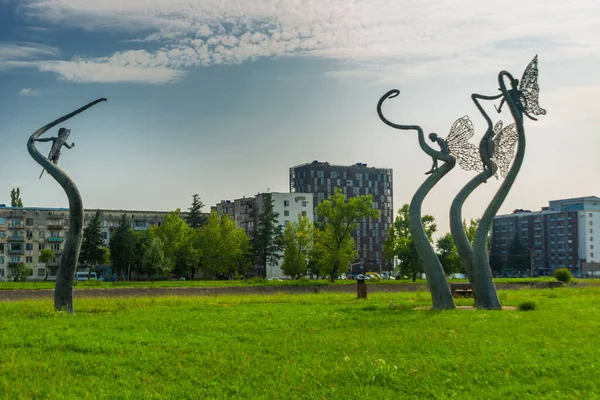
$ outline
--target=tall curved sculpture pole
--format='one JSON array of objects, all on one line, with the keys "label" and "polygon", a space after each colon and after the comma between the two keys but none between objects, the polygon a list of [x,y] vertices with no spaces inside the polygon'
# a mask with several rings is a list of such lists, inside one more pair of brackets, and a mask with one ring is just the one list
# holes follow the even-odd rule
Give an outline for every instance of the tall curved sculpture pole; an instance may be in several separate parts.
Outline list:
[{"label": "tall curved sculpture pole", "polygon": [[54,297],[54,307],[58,311],[74,312],[73,303],[73,282],[83,236],[83,203],[77,187],[70,177],[61,169],[38,151],[34,142],[43,134],[55,126],[86,110],[96,104],[107,100],[102,98],[94,101],[44,126],[33,133],[29,139],[27,147],[29,153],[35,161],[39,164],[62,186],[69,200],[69,228],[58,269]]},{"label": "tall curved sculpture pole", "polygon": [[443,161],[443,165],[433,171],[430,175],[414,194],[409,207],[409,225],[417,251],[425,272],[432,297],[433,309],[454,309],[455,305],[449,288],[443,268],[432,246],[428,239],[422,224],[421,214],[422,202],[426,196],[439,180],[445,176],[456,164],[456,159],[449,154],[433,149],[426,143],[422,128],[417,125],[401,125],[390,122],[383,114],[381,110],[382,105],[385,100],[398,96],[400,91],[393,89],[380,98],[377,107],[378,115],[383,122],[396,129],[403,130],[413,130],[417,131],[419,144],[422,150],[434,159]]},{"label": "tall curved sculpture pole", "polygon": [[465,266],[466,273],[472,285],[475,301],[475,307],[487,309],[497,309],[501,308],[490,269],[475,268],[475,260],[473,248],[467,237],[462,221],[462,208],[466,200],[477,187],[484,183],[496,173],[497,167],[491,157],[492,139],[494,135],[493,122],[478,101],[481,100],[496,100],[504,95],[487,96],[472,94],[472,99],[486,121],[488,128],[480,142],[479,151],[485,168],[464,186],[453,201],[450,210],[450,223],[451,233],[458,252]]},{"label": "tall curved sculpture pole", "polygon": [[[490,203],[486,209],[480,221],[473,244],[474,258],[475,274],[479,273],[481,277],[491,273],[487,248],[488,235],[492,225],[493,219],[507,196],[519,172],[523,162],[525,152],[526,144],[523,121],[523,110],[521,106],[515,103],[514,94],[517,89],[518,82],[508,71],[501,71],[498,76],[499,84],[504,100],[508,105],[516,126],[518,138],[516,155],[509,171],[506,177]],[[505,79],[509,80],[511,87],[510,91],[506,88]],[[499,301],[497,308],[500,308]]]}]

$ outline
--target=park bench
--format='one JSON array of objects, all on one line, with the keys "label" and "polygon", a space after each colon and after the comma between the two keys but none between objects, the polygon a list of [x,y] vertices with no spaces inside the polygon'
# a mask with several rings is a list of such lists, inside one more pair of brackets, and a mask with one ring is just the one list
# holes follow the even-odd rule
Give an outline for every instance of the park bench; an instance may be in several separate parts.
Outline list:
[{"label": "park bench", "polygon": [[455,297],[473,297],[473,292],[472,285],[469,283],[451,283],[450,287],[452,296]]}]

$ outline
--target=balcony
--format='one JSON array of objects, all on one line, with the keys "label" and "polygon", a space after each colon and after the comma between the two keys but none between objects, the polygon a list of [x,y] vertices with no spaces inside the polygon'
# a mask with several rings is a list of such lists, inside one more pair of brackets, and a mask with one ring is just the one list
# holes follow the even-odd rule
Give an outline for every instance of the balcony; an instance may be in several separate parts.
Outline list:
[{"label": "balcony", "polygon": [[47,238],[48,242],[56,243],[60,243],[63,242],[64,238],[62,237],[49,237]]},{"label": "balcony", "polygon": [[8,225],[8,228],[11,229],[22,229],[20,230],[24,229],[24,224],[16,224],[12,223]]},{"label": "balcony", "polygon": [[26,239],[22,236],[7,236],[8,241],[11,242],[24,242],[24,239]]},{"label": "balcony", "polygon": [[55,224],[50,224],[46,227],[50,230],[61,230],[65,227],[63,225]]},{"label": "balcony", "polygon": [[24,249],[8,249],[8,254],[24,255]]}]

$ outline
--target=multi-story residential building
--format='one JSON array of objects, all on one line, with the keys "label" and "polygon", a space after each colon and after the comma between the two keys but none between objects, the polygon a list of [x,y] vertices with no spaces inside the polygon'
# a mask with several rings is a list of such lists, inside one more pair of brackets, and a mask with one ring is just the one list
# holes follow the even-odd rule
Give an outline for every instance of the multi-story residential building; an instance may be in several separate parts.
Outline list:
[{"label": "multi-story residential building", "polygon": [[[49,279],[55,279],[58,266],[69,224],[69,210],[64,208],[8,207],[0,206],[0,280],[4,281],[16,275],[19,263],[24,263],[33,266],[33,275],[30,279],[45,279],[47,267],[49,270]],[[137,230],[144,230],[154,226],[160,226],[167,212],[147,211],[89,209],[84,211],[84,224],[85,226],[97,211],[101,211],[101,227],[103,239],[108,246],[111,234],[118,226],[121,217],[124,213],[131,219],[132,229]],[[39,262],[40,251],[46,248],[52,248],[56,256],[47,266]]]},{"label": "multi-story residential building", "polygon": [[543,207],[541,211],[533,212],[526,210],[515,210],[512,214],[495,216],[492,229],[490,253],[490,264],[494,270],[505,270],[510,256],[510,247],[515,237],[529,253],[529,266],[522,266],[522,270],[533,270],[536,274],[545,275],[550,273],[557,268],[568,268],[574,273],[580,274],[583,267],[593,270],[594,265],[600,265],[600,257],[598,251],[600,244],[600,235],[593,231],[600,229],[600,198],[593,196],[578,198],[550,201],[548,207]]},{"label": "multi-story residential building", "polygon": [[392,269],[392,263],[383,259],[383,244],[394,218],[393,197],[393,169],[369,167],[363,163],[358,163],[349,166],[335,165],[325,162],[313,161],[313,162],[300,165],[290,168],[290,192],[299,192],[312,193],[315,207],[334,193],[337,188],[341,188],[347,198],[363,195],[373,195],[374,207],[381,212],[377,220],[362,219],[353,235],[356,242],[359,255],[358,262],[364,266],[366,270],[377,271],[384,269]]},{"label": "multi-story residential building", "polygon": [[[313,197],[311,193],[287,193],[273,192],[258,194],[253,197],[245,197],[231,201],[232,200],[223,200],[212,209],[218,212],[219,216],[226,215],[236,223],[236,226],[243,229],[249,237],[252,237],[256,231],[260,215],[263,211],[266,198],[269,194],[273,202],[273,211],[278,214],[278,225],[285,226],[291,221],[297,221],[299,216],[307,217],[312,223],[313,219]],[[268,278],[276,277],[279,278],[284,277],[281,268],[282,259],[277,266],[255,266],[251,274]]]}]

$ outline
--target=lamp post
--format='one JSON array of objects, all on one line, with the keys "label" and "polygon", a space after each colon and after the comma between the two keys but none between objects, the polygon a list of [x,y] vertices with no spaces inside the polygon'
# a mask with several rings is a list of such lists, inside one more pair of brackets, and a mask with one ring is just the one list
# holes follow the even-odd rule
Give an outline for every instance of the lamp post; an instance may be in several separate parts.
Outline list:
[{"label": "lamp post", "polygon": [[534,248],[530,247],[527,247],[529,251],[530,255],[530,276],[533,277],[534,275],[535,262],[534,255]]}]

